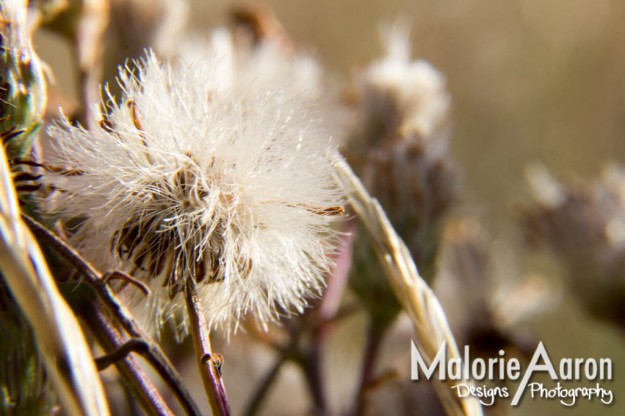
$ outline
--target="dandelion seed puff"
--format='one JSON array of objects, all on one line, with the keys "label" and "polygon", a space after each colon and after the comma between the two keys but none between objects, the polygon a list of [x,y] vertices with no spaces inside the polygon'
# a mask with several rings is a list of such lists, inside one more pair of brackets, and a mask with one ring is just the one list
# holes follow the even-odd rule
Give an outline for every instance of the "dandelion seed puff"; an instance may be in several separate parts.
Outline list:
[{"label": "dandelion seed puff", "polygon": [[332,177],[332,165],[327,156],[333,145],[317,120],[301,109],[300,101],[279,89],[249,87],[216,87],[220,76],[210,66],[176,67],[159,63],[151,53],[133,73],[122,71],[119,78],[123,93],[120,103],[108,102],[109,112],[101,115],[100,128],[89,132],[64,120],[48,130],[57,150],[49,164],[66,167],[65,172],[49,173],[45,179],[58,190],[54,212],[66,220],[81,220],[71,239],[81,252],[102,269],[121,269],[148,283],[153,293],[146,299],[133,288],[124,289],[132,303],[146,312],[148,326],[158,331],[164,321],[172,321],[184,335],[187,321],[181,296],[187,279],[196,279],[210,325],[228,330],[235,329],[241,319],[252,314],[263,326],[283,313],[303,310],[309,297],[320,292],[336,237],[330,226],[341,210],[342,196]]}]

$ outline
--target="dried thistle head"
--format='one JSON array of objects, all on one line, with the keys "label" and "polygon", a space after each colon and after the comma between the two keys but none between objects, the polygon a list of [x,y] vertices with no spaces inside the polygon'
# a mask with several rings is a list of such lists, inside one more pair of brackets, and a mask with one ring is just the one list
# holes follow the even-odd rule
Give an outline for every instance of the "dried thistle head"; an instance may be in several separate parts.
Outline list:
[{"label": "dried thistle head", "polygon": [[119,268],[149,283],[152,293],[148,300],[132,295],[131,300],[145,309],[156,329],[167,319],[186,324],[175,317],[184,311],[179,295],[187,279],[194,279],[203,297],[209,323],[232,330],[245,315],[253,315],[263,326],[283,313],[302,310],[310,296],[318,293],[323,285],[323,275],[329,264],[327,253],[333,250],[335,234],[330,226],[341,212],[342,196],[333,179],[327,152],[333,147],[328,136],[297,100],[282,91],[234,82],[230,87],[219,83],[220,75],[212,65],[172,66],[160,64],[152,54],[138,64],[136,73],[122,72],[119,80],[124,94],[119,103],[107,102],[109,113],[101,115],[100,128],[89,131],[63,120],[48,132],[55,141],[56,153],[50,163],[67,169],[49,173],[45,179],[58,190],[52,211],[66,220],[81,220],[71,239],[85,255],[103,269]]},{"label": "dried thistle head", "polygon": [[[459,176],[455,165],[448,152],[448,137],[447,118],[450,99],[442,76],[427,62],[410,60],[408,32],[396,26],[387,34],[385,56],[366,67],[357,77],[357,88],[360,99],[356,109],[358,122],[352,131],[348,151],[350,161],[368,189],[380,202],[398,233],[406,243],[422,275],[427,279],[433,278],[443,221],[458,198]],[[352,286],[373,313],[391,319],[399,310],[391,291],[377,267],[371,264],[372,250],[362,242],[357,242],[355,270]]]},{"label": "dried thistle head", "polygon": [[352,148],[366,148],[379,145],[384,141],[400,138],[410,140],[419,138],[425,140],[443,139],[446,135],[451,101],[443,75],[427,61],[411,59],[409,33],[407,26],[399,23],[383,28],[381,34],[385,53],[383,57],[371,63],[356,76],[356,95],[359,99],[358,112],[358,129],[353,133]]},{"label": "dried thistle head", "polygon": [[601,178],[593,183],[562,184],[551,177],[542,166],[534,166],[528,169],[528,177],[533,188],[535,202],[522,208],[520,219],[528,238],[531,243],[552,253],[565,268],[569,287],[578,297],[589,312],[596,317],[612,322],[622,327],[625,322],[625,274],[623,267],[625,263],[625,174],[622,168],[613,165],[606,168]]},{"label": "dried thistle head", "polygon": [[460,218],[452,220],[446,225],[440,263],[440,272],[436,282],[437,293],[441,298],[459,345],[470,345],[472,353],[486,357],[494,356],[498,350],[511,348],[517,353],[530,355],[535,348],[536,342],[533,335],[520,328],[518,324],[544,310],[548,303],[552,305],[555,299],[544,279],[534,275],[521,278],[513,254],[505,251],[499,245],[491,244],[486,232],[476,218]]}]

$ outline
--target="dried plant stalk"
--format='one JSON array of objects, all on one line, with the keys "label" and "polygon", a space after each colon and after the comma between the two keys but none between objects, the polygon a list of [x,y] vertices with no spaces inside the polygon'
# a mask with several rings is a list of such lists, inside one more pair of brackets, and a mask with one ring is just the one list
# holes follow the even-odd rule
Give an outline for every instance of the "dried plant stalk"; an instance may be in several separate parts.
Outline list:
[{"label": "dried plant stalk", "polygon": [[[0,133],[4,134],[3,143],[10,158],[21,157],[29,154],[33,140],[40,127],[47,97],[41,62],[32,48],[27,18],[27,8],[25,0],[2,0],[0,4]],[[11,139],[5,141],[7,133]]]},{"label": "dried plant stalk", "polygon": [[[392,227],[386,215],[377,200],[371,197],[346,162],[337,153],[335,160],[337,180],[346,190],[351,205],[369,233],[372,243],[397,298],[413,323],[417,337],[416,345],[427,362],[431,363],[442,343],[447,343],[449,357],[459,359],[460,355],[446,317],[438,300],[421,276],[405,244]],[[482,409],[478,401],[473,397],[459,400],[448,386],[436,381],[433,385],[449,415],[482,415]]]},{"label": "dried plant stalk", "polygon": [[[143,371],[135,358],[130,355],[133,351],[133,346],[140,345],[144,348],[150,348],[145,341],[135,338],[130,341],[126,341],[120,332],[113,324],[102,308],[94,303],[86,303],[81,309],[81,317],[87,321],[92,332],[100,345],[106,350],[114,351],[96,360],[99,368],[104,368],[101,364],[103,360],[109,360],[106,365],[115,364],[120,374],[125,380],[125,384],[131,391],[132,396],[140,403],[146,414],[156,416],[175,416],[172,411],[151,381]],[[115,355],[121,350],[120,356]]]},{"label": "dried plant stalk", "polygon": [[222,361],[219,355],[213,353],[210,339],[209,328],[204,317],[204,314],[196,285],[193,279],[188,279],[186,283],[185,292],[187,310],[189,317],[196,358],[198,366],[213,415],[229,416],[231,413],[230,406],[221,374],[221,367]]},{"label": "dried plant stalk", "polygon": [[77,252],[38,222],[26,215],[22,215],[23,220],[35,235],[39,239],[75,268],[86,282],[95,290],[99,298],[124,331],[134,339],[140,339],[145,342],[148,348],[142,352],[143,356],[161,377],[177,398],[187,414],[196,416],[200,414],[198,409],[186,387],[182,384],[181,379],[177,372],[157,343],[145,332],[141,328],[134,318],[117,297],[108,284],[106,275],[100,273]]},{"label": "dried plant stalk", "polygon": [[36,241],[25,224],[21,220],[19,207],[6,156],[2,149],[0,159],[0,269],[15,299],[32,327],[38,348],[43,358],[47,374],[51,379],[65,411],[68,415],[109,415],[108,407],[102,385],[89,348],[76,318],[58,290]]}]

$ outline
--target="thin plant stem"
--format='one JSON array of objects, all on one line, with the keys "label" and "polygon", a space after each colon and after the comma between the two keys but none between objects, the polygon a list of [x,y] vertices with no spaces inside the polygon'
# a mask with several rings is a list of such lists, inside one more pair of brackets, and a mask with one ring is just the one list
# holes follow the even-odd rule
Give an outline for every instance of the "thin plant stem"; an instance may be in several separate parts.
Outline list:
[{"label": "thin plant stem", "polygon": [[119,301],[99,272],[88,262],[84,259],[70,246],[41,224],[27,215],[22,213],[22,217],[35,236],[67,261],[82,275],[84,279],[96,292],[99,298],[122,327],[131,337],[145,340],[150,346],[144,355],[160,376],[174,393],[187,415],[197,416],[202,415],[182,381],[176,370],[157,344],[145,333]]},{"label": "thin plant stem", "polygon": [[307,351],[303,351],[300,355],[299,363],[305,375],[306,382],[314,403],[314,409],[313,414],[319,416],[327,414],[327,407],[325,393],[323,386],[323,381],[321,363],[321,350],[313,345]]},{"label": "thin plant stem", "polygon": [[367,393],[374,380],[374,372],[384,334],[387,328],[387,325],[379,325],[371,321],[368,326],[366,345],[363,356],[361,376],[359,382],[354,405],[353,416],[364,415],[366,404]]},{"label": "thin plant stem", "polygon": [[101,357],[95,359],[98,369],[101,370],[105,369],[111,365],[115,364],[118,360],[122,359],[134,352],[142,353],[149,348],[148,342],[138,339],[129,339],[112,351]]},{"label": "thin plant stem", "polygon": [[283,364],[289,360],[289,354],[285,353],[280,353],[278,358],[259,384],[258,383],[258,388],[254,393],[244,413],[243,414],[247,416],[253,416],[258,412],[263,402],[263,401],[277,377]]},{"label": "thin plant stem", "polygon": [[320,362],[320,354],[311,352],[314,346],[308,347],[300,344],[305,332],[310,329],[306,325],[311,323],[311,317],[309,316],[297,325],[293,325],[289,333],[289,342],[287,346],[281,347],[273,343],[269,344],[278,351],[278,357],[272,367],[263,379],[258,388],[253,395],[244,414],[250,416],[258,412],[263,401],[275,381],[283,364],[288,361],[292,361],[301,369],[315,407],[315,414],[325,414],[325,399],[323,386],[320,372],[314,369]]},{"label": "thin plant stem", "polygon": [[[133,396],[137,398],[146,412],[151,415],[158,416],[165,416],[174,415],[158,391],[154,386],[133,357],[127,356],[116,361],[115,364],[118,370],[132,391]],[[124,339],[117,329],[115,329],[109,320],[95,304],[90,302],[86,302],[81,308],[81,315],[89,325],[90,330],[95,336],[99,344],[106,350],[114,350],[124,345]]]},{"label": "thin plant stem", "polygon": [[353,244],[354,240],[353,233],[345,233],[335,259],[335,264],[328,279],[327,287],[320,301],[315,313],[308,316],[307,323],[312,326],[311,340],[308,348],[300,348],[299,352],[301,360],[300,364],[305,374],[308,386],[315,405],[315,413],[322,415],[328,412],[323,373],[323,347],[331,329],[340,315],[340,306],[347,283],[351,267]]},{"label": "thin plant stem", "polygon": [[109,0],[91,0],[82,4],[81,13],[77,20],[73,40],[75,65],[77,72],[78,89],[81,102],[82,113],[79,121],[93,131],[97,126],[92,113],[100,101],[100,83],[103,71],[103,59],[104,49],[103,38],[109,22]]},{"label": "thin plant stem", "polygon": [[187,279],[185,290],[186,303],[198,366],[213,415],[218,415],[227,416],[231,415],[231,411],[221,373],[221,361],[212,351],[209,330],[202,309],[202,307],[194,279]]}]

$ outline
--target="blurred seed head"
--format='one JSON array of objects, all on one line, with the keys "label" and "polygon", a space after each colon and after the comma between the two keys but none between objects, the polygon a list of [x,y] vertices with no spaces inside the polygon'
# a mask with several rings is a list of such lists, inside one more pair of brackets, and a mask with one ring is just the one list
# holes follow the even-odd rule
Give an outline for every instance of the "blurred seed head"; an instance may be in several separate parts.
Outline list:
[{"label": "blurred seed head", "polygon": [[625,320],[625,274],[623,267],[625,263],[625,173],[621,167],[612,165],[605,169],[602,176],[592,183],[562,183],[553,178],[546,169],[540,166],[531,166],[526,173],[534,194],[534,202],[522,208],[520,220],[530,243],[551,253],[565,268],[569,287],[577,296],[590,314],[623,327]]},{"label": "blurred seed head", "polygon": [[214,65],[214,87],[224,91],[236,88],[252,88],[255,92],[269,89],[282,91],[281,99],[286,100],[297,98],[302,102],[311,104],[323,96],[323,71],[316,59],[303,53],[285,51],[281,44],[268,39],[253,43],[248,42],[246,38],[238,37],[225,28],[214,29],[208,38],[204,35],[193,35],[184,39],[177,50],[177,56],[184,62],[191,64],[205,65],[209,64]]},{"label": "blurred seed head", "polygon": [[385,52],[383,57],[373,62],[357,75],[357,95],[360,99],[359,110],[359,129],[355,134],[354,140],[366,146],[374,146],[385,140],[400,138],[410,140],[418,138],[431,141],[447,133],[447,125],[451,100],[442,74],[425,60],[411,60],[409,33],[408,26],[398,22],[393,25],[383,28],[381,35]]},{"label": "blurred seed head", "polygon": [[[315,55],[296,48],[281,27],[273,28],[276,24],[262,23],[262,30],[254,26],[250,22],[237,20],[234,31],[223,27],[214,29],[210,34],[191,34],[182,38],[178,45],[176,57],[188,64],[213,64],[218,89],[238,88],[242,85],[250,85],[257,90],[269,89],[282,91],[281,99],[285,100],[294,99],[304,106],[311,116],[317,118],[329,132],[337,143],[343,142],[351,114],[341,103],[339,84],[334,77],[324,69]],[[259,12],[242,9],[238,13],[246,12],[248,19],[275,21],[275,17],[264,14],[257,16]]]},{"label": "blurred seed head", "polygon": [[521,277],[514,258],[493,243],[476,218],[461,218],[450,221],[445,228],[444,245],[441,256],[440,274],[437,279],[436,291],[445,306],[447,316],[453,329],[459,344],[471,346],[471,353],[477,356],[490,357],[495,356],[500,349],[507,351],[530,355],[535,350],[535,341],[533,336],[522,329],[519,324],[544,310],[547,305],[556,302],[546,282],[538,276]]},{"label": "blurred seed head", "polygon": [[[459,185],[459,173],[448,151],[448,131],[447,120],[450,99],[441,75],[427,63],[410,60],[410,48],[407,30],[397,25],[387,31],[386,46],[386,56],[364,69],[358,78],[359,87],[363,98],[358,109],[361,121],[354,129],[349,153],[364,183],[385,209],[398,232],[406,242],[423,274],[429,276],[439,238],[441,220],[458,199]],[[380,129],[369,129],[372,122],[384,128]]]},{"label": "blurred seed head", "polygon": [[[458,199],[459,177],[457,169],[448,152],[448,127],[447,123],[450,100],[442,75],[426,62],[411,60],[407,29],[396,25],[386,32],[384,56],[363,69],[357,76],[357,122],[352,131],[348,148],[351,163],[372,195],[378,199],[398,233],[407,244],[422,276],[431,280],[435,273],[436,257],[441,237],[441,228],[446,216]],[[351,284],[366,305],[387,320],[395,316],[400,309],[378,266],[373,264],[374,255],[367,243],[360,239],[355,250],[355,272]]]}]

